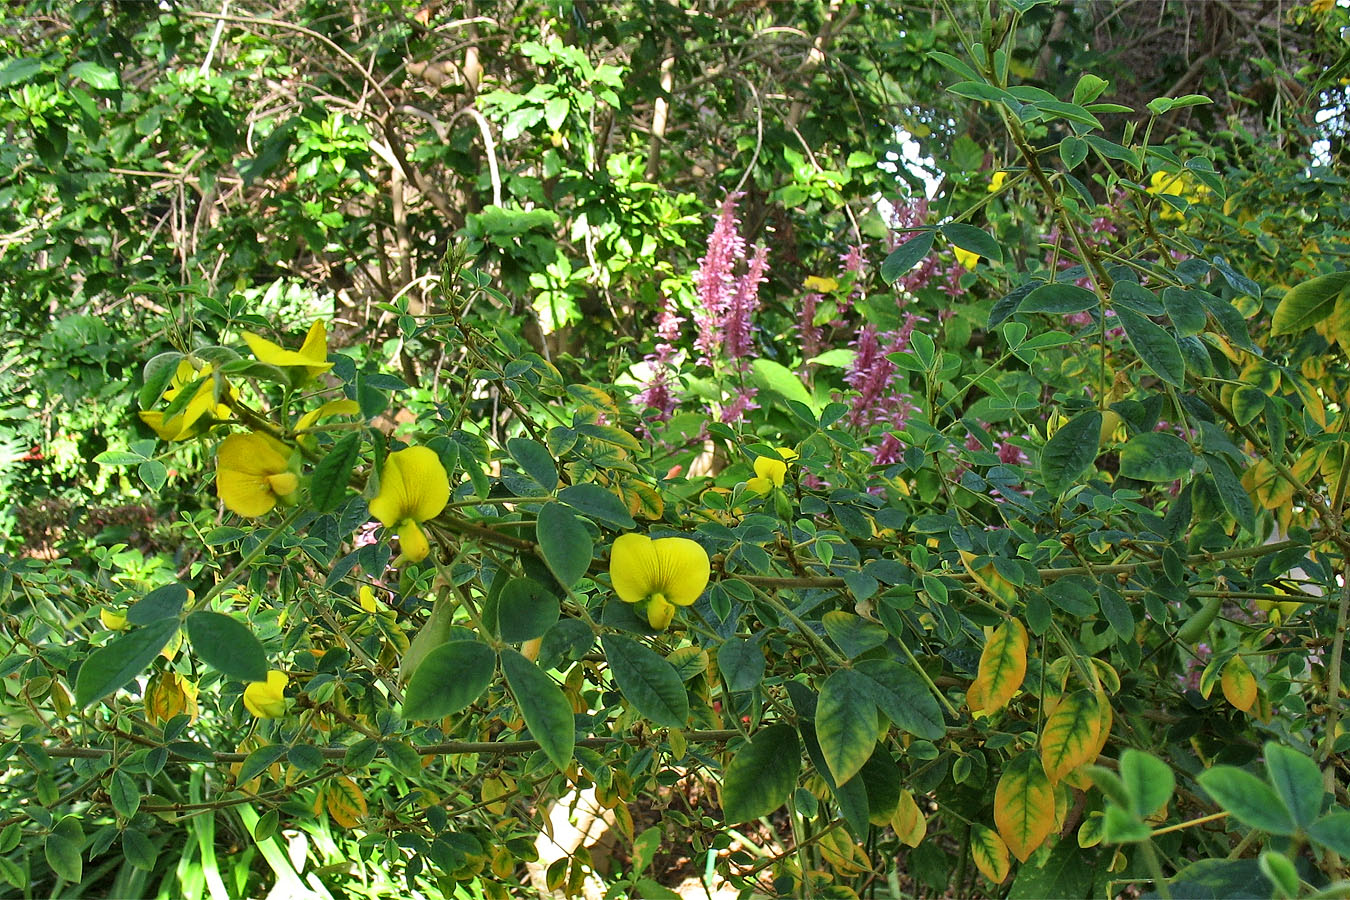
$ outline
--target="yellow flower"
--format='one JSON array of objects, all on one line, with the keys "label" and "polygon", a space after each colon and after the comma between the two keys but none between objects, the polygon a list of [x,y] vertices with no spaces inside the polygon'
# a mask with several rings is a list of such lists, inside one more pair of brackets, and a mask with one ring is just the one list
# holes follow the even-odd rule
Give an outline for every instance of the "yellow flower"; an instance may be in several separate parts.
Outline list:
[{"label": "yellow flower", "polygon": [[[1210,192],[1206,185],[1198,184],[1187,173],[1169,173],[1161,170],[1152,173],[1147,191],[1150,195],[1159,196],[1169,195],[1182,198],[1189,203],[1197,202]],[[1159,214],[1161,219],[1168,221],[1180,221],[1183,217],[1182,213],[1168,203],[1162,203]]]},{"label": "yellow flower", "polygon": [[374,613],[378,610],[376,599],[372,588],[368,585],[360,585],[358,593],[359,603],[363,610],[368,613]]},{"label": "yellow flower", "polygon": [[1335,5],[1335,0],[1310,0],[1309,9],[1313,14],[1324,14],[1329,12]]},{"label": "yellow flower", "polygon": [[804,279],[803,287],[808,291],[827,293],[835,291],[838,287],[838,282],[835,278],[816,276],[809,276]]},{"label": "yellow flower", "polygon": [[973,270],[980,259],[979,255],[975,253],[958,247],[953,248],[957,263],[966,269]]},{"label": "yellow flower", "polygon": [[259,517],[272,510],[279,499],[288,497],[298,489],[299,477],[291,468],[292,448],[267,435],[258,433],[231,434],[222,441],[217,451],[217,494],[228,509],[244,517]]},{"label": "yellow flower", "polygon": [[213,366],[206,364],[198,371],[186,358],[179,362],[169,387],[163,394],[164,401],[172,404],[187,386],[200,379],[192,398],[170,418],[166,420],[163,412],[158,410],[139,412],[140,418],[156,432],[160,439],[167,441],[185,440],[200,433],[203,417],[213,412],[216,419],[229,418],[228,406],[216,403],[214,380],[211,376]]},{"label": "yellow flower", "polygon": [[283,672],[270,669],[265,682],[252,682],[247,685],[243,693],[243,699],[246,709],[253,715],[260,718],[276,718],[284,715],[286,708],[284,692],[288,679]]},{"label": "yellow flower", "polygon": [[283,368],[294,367],[303,368],[307,376],[315,376],[332,368],[333,364],[327,361],[327,340],[326,325],[320,320],[313,323],[302,346],[299,351],[288,350],[256,334],[245,332],[243,338],[257,359],[266,364]]},{"label": "yellow flower", "polygon": [[389,454],[381,474],[379,495],[369,503],[369,512],[388,529],[395,530],[399,537],[402,554],[408,561],[419,562],[429,554],[430,546],[419,524],[438,515],[448,503],[450,490],[448,475],[435,452],[425,447],[411,447]]},{"label": "yellow flower", "polygon": [[755,476],[747,481],[747,488],[761,494],[768,494],[776,487],[781,488],[784,484],[787,468],[787,463],[797,458],[798,454],[790,448],[777,448],[779,459],[766,456],[757,457],[754,462]]},{"label": "yellow flower", "polygon": [[648,622],[655,629],[665,629],[673,618],[675,606],[688,606],[694,603],[702,593],[710,578],[710,562],[706,551],[693,539],[678,537],[652,539],[642,534],[625,534],[615,540],[611,549],[610,574],[613,589],[622,601],[636,604],[645,603]]},{"label": "yellow flower", "polygon": [[127,616],[125,610],[120,610],[108,607],[104,607],[100,611],[99,615],[100,621],[105,628],[112,631],[124,631],[128,626]]},{"label": "yellow flower", "polygon": [[1007,171],[998,171],[993,174],[986,190],[991,193],[1001,190],[1006,182],[1008,175]]}]

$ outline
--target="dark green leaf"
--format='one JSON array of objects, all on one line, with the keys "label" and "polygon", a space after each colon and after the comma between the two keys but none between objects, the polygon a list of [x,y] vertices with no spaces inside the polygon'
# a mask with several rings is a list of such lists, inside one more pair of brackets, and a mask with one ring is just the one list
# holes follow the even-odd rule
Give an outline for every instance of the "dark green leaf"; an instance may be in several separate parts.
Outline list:
[{"label": "dark green leaf", "polygon": [[622,693],[642,715],[658,725],[674,728],[684,727],[689,715],[688,696],[678,673],[670,663],[652,650],[628,638],[617,635],[606,635],[601,638],[601,644],[615,681]]},{"label": "dark green leaf", "polygon": [[194,613],[187,618],[186,629],[196,656],[229,677],[244,682],[260,682],[267,680],[267,662],[265,650],[249,628],[231,616],[214,612],[202,611]]},{"label": "dark green leaf", "polygon": [[404,699],[403,715],[410,720],[437,720],[465,709],[479,698],[491,682],[495,671],[496,655],[488,645],[475,640],[454,640],[440,644],[427,653],[410,677]]},{"label": "dark green leaf", "polygon": [[1099,303],[1098,297],[1091,291],[1076,285],[1056,282],[1042,285],[1029,292],[1016,311],[1020,313],[1038,313],[1065,314],[1079,312],[1097,307]]},{"label": "dark green leaf", "polygon": [[1067,171],[1071,171],[1077,168],[1086,158],[1088,151],[1088,145],[1083,139],[1072,136],[1066,136],[1061,140],[1059,150],[1061,158]]},{"label": "dark green leaf", "polygon": [[552,492],[557,486],[559,478],[553,458],[546,447],[538,442],[527,438],[513,438],[507,442],[507,450],[523,471],[537,482],[548,492]]},{"label": "dark green leaf", "polygon": [[1002,262],[1002,249],[995,239],[982,229],[962,223],[951,223],[940,227],[940,231],[951,243],[960,248],[996,262]]},{"label": "dark green leaf", "polygon": [[310,479],[310,497],[316,511],[327,512],[337,507],[347,492],[349,477],[358,457],[361,439],[359,433],[354,432],[346,435],[336,441],[332,448],[317,465]]},{"label": "dark green leaf", "polygon": [[1164,432],[1149,432],[1132,437],[1123,447],[1120,454],[1120,474],[1126,477],[1147,481],[1162,482],[1172,481],[1183,477],[1191,471],[1195,456],[1190,446],[1175,435]]},{"label": "dark green leaf", "polygon": [[1312,840],[1330,849],[1344,857],[1350,857],[1350,812],[1342,809],[1331,813],[1315,821],[1307,827],[1307,833]]},{"label": "dark green leaf", "polygon": [[763,677],[766,665],[763,653],[758,641],[732,637],[728,639],[717,651],[717,660],[718,668],[727,683],[728,689],[734,692],[747,691],[758,686]]},{"label": "dark green leaf", "polygon": [[801,765],[801,750],[795,730],[790,725],[774,725],[760,731],[751,738],[750,742],[735,751],[725,770],[721,797],[725,820],[729,824],[749,821],[770,814],[785,802],[795,788]]},{"label": "dark green leaf", "polygon": [[0,70],[0,88],[19,83],[29,81],[41,71],[42,64],[40,59],[31,57],[19,57],[9,60]]},{"label": "dark green leaf", "polygon": [[560,769],[565,770],[570,764],[575,744],[575,721],[570,702],[554,680],[515,650],[507,649],[501,652],[500,658],[503,671],[531,735],[540,745],[546,755]]},{"label": "dark green leaf", "polygon": [[166,618],[177,616],[186,602],[188,591],[186,587],[178,582],[154,590],[131,606],[127,612],[127,620],[132,625],[145,625]]},{"label": "dark green leaf", "polygon": [[119,89],[119,80],[116,72],[98,64],[88,61],[81,61],[72,65],[68,71],[69,75],[82,80],[95,89],[109,91]]},{"label": "dark green leaf", "polygon": [[549,569],[564,587],[571,588],[586,573],[592,560],[594,546],[587,529],[571,510],[559,503],[549,502],[540,509],[536,531],[540,552]]},{"label": "dark green leaf", "polygon": [[138,399],[141,409],[148,410],[156,404],[171,381],[179,364],[185,358],[181,352],[169,351],[153,356],[143,367],[143,383]]},{"label": "dark green leaf", "polygon": [[930,252],[934,239],[934,231],[925,231],[910,239],[890,253],[883,262],[881,268],[881,277],[886,284],[892,284],[912,268]]},{"label": "dark green leaf", "polygon": [[77,884],[82,880],[82,865],[81,846],[63,835],[51,832],[44,841],[44,852],[47,863],[59,878]]},{"label": "dark green leaf", "polygon": [[515,578],[508,582],[502,589],[498,602],[497,621],[501,638],[512,644],[540,637],[560,618],[560,601],[542,585],[529,578]]},{"label": "dark green leaf", "polygon": [[116,637],[88,657],[80,668],[75,685],[75,701],[78,706],[86,706],[117,690],[147,667],[178,629],[179,624],[177,618],[165,618],[131,630]]},{"label": "dark green leaf", "polygon": [[155,868],[159,853],[158,849],[145,834],[135,828],[127,828],[122,833],[121,838],[123,853],[128,863],[134,867],[143,871],[150,872]]},{"label": "dark green leaf", "polygon": [[602,486],[592,483],[586,483],[567,487],[559,492],[558,497],[563,502],[598,522],[622,529],[630,529],[635,527],[635,522],[625,503],[616,495]]},{"label": "dark green leaf", "polygon": [[888,636],[886,629],[879,623],[873,622],[851,613],[840,611],[833,611],[824,614],[821,620],[826,632],[847,657],[852,659],[885,642]]},{"label": "dark green leaf", "polygon": [[1122,754],[1120,761],[1120,777],[1129,798],[1131,812],[1141,820],[1154,814],[1168,802],[1175,787],[1175,777],[1170,767],[1158,758],[1133,748],[1127,748]]},{"label": "dark green leaf", "polygon": [[1061,494],[1091,467],[1097,456],[1099,443],[1102,418],[1100,411],[1092,409],[1080,413],[1056,430],[1042,450],[1041,459],[1042,477],[1048,491],[1055,495]]},{"label": "dark green leaf", "polygon": [[1238,478],[1232,471],[1227,460],[1211,454],[1204,455],[1223,506],[1232,518],[1250,534],[1256,535],[1255,511],[1250,497]]},{"label": "dark green leaf", "polygon": [[1123,280],[1118,280],[1113,286],[1111,292],[1112,303],[1116,307],[1124,306],[1144,316],[1154,316],[1161,315],[1164,311],[1164,306],[1153,292],[1135,282]]},{"label": "dark green leaf", "polygon": [[107,787],[109,798],[115,811],[124,818],[129,819],[135,816],[141,801],[141,791],[135,779],[124,771],[120,770],[114,771]]},{"label": "dark green leaf", "polygon": [[1115,312],[1131,343],[1146,367],[1164,381],[1175,387],[1182,387],[1185,379],[1185,363],[1175,337],[1144,316],[1123,306],[1116,306]]},{"label": "dark green leaf", "polygon": [[1204,307],[1196,296],[1189,292],[1175,287],[1166,287],[1162,294],[1162,301],[1168,316],[1180,335],[1196,335],[1203,331],[1207,321]]},{"label": "dark green leaf", "polygon": [[235,779],[235,785],[243,785],[255,778],[287,754],[287,746],[280,744],[271,744],[259,748],[251,752],[240,765],[240,769]]},{"label": "dark green leaf", "polygon": [[899,728],[918,737],[936,741],[945,736],[946,730],[941,709],[930,689],[917,674],[891,659],[865,659],[856,663],[855,670],[867,680],[867,694],[884,716]]}]

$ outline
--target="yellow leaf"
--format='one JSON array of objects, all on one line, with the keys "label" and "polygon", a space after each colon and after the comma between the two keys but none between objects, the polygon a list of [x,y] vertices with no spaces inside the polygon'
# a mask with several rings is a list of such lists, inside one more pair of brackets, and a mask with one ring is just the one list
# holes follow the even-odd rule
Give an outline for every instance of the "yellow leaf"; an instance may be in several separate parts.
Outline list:
[{"label": "yellow leaf", "polygon": [[976,555],[965,551],[958,551],[963,565],[977,585],[992,597],[1008,607],[1015,605],[1017,598],[1016,586],[998,573],[993,563],[988,563],[977,570],[971,565]]},{"label": "yellow leaf", "polygon": [[[1004,707],[1016,693],[1025,677],[1028,637],[1025,627],[1017,619],[1009,619],[995,629],[989,638],[981,655],[975,682],[966,696],[973,714],[991,715]],[[970,699],[973,692],[975,700]]]},{"label": "yellow leaf", "polygon": [[870,868],[866,857],[844,829],[834,829],[823,834],[818,843],[818,848],[822,857],[838,875],[852,877],[862,873]]},{"label": "yellow leaf", "polygon": [[510,776],[486,777],[481,785],[481,799],[485,810],[493,815],[499,816],[504,814],[508,802],[499,799],[510,794],[514,789],[514,783],[508,785],[506,780]]},{"label": "yellow leaf", "polygon": [[981,824],[972,824],[969,844],[973,860],[982,874],[993,883],[1000,884],[1006,879],[1010,868],[1010,863],[1008,847],[995,831]]},{"label": "yellow leaf", "polygon": [[339,826],[348,829],[356,828],[367,815],[367,806],[366,801],[358,785],[350,778],[343,776],[329,781],[325,787],[323,793],[328,813]]},{"label": "yellow leaf", "polygon": [[1221,678],[1221,685],[1224,696],[1230,704],[1241,711],[1249,712],[1257,700],[1258,694],[1257,683],[1248,665],[1241,655],[1235,655],[1224,667]]},{"label": "yellow leaf", "polygon": [[917,847],[926,835],[926,819],[916,803],[911,792],[906,790],[901,792],[897,807],[890,820],[891,826],[900,841],[910,847]]},{"label": "yellow leaf", "polygon": [[1062,777],[1095,757],[1100,719],[1097,696],[1087,690],[1079,690],[1065,696],[1045,721],[1040,738],[1040,753],[1045,774],[1052,783],[1059,781]]},{"label": "yellow leaf", "polygon": [[1052,832],[1055,820],[1055,793],[1043,769],[1039,758],[1033,751],[1026,751],[1011,761],[998,782],[994,800],[994,818],[999,833],[1015,857],[1024,863]]}]

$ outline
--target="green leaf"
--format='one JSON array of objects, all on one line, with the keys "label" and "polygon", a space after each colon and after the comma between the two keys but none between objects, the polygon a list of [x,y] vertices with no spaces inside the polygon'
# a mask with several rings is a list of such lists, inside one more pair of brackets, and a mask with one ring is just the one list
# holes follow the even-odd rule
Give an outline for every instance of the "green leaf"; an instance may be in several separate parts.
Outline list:
[{"label": "green leaf", "polygon": [[1350,811],[1338,810],[1330,813],[1306,827],[1307,833],[1312,840],[1330,849],[1344,857],[1350,856]]},{"label": "green leaf", "polygon": [[1088,145],[1081,137],[1067,136],[1060,141],[1059,153],[1067,171],[1071,171],[1078,167],[1086,158],[1088,151]]},{"label": "green leaf", "polygon": [[622,693],[642,715],[657,725],[674,728],[684,727],[689,715],[688,696],[678,672],[668,661],[647,647],[628,638],[617,635],[606,635],[601,638],[601,644],[614,679]]},{"label": "green leaf", "polygon": [[82,867],[81,846],[74,841],[60,834],[54,832],[46,836],[44,843],[44,853],[47,863],[59,878],[77,884],[82,880]]},{"label": "green leaf", "polygon": [[42,63],[40,59],[31,57],[20,57],[9,60],[0,71],[0,88],[6,87],[10,85],[29,81],[42,70]]},{"label": "green leaf", "polygon": [[1164,432],[1148,432],[1133,437],[1125,444],[1120,453],[1120,474],[1126,477],[1147,481],[1166,482],[1181,478],[1190,472],[1196,456],[1188,444],[1175,435]]},{"label": "green leaf", "polygon": [[1002,249],[995,239],[982,229],[962,223],[949,223],[939,229],[950,242],[960,248],[996,262],[1002,262]]},{"label": "green leaf", "polygon": [[1078,105],[1091,103],[1101,96],[1109,84],[1107,80],[1091,73],[1083,73],[1079,78],[1073,91],[1072,102]]},{"label": "green leaf", "polygon": [[558,598],[537,582],[528,578],[514,578],[503,586],[498,602],[497,621],[501,638],[510,643],[516,643],[540,637],[560,618],[560,604]]},{"label": "green leaf", "polygon": [[1287,292],[1273,313],[1271,335],[1296,334],[1303,331],[1324,319],[1332,313],[1337,298],[1350,282],[1350,269],[1320,276],[1296,285]]},{"label": "green leaf", "polygon": [[930,51],[927,56],[965,80],[979,82],[980,78],[979,74],[967,63],[954,55],[940,51]]},{"label": "green leaf", "polygon": [[476,640],[454,640],[439,645],[428,652],[412,674],[405,693],[403,708],[404,717],[411,720],[437,720],[465,709],[479,698],[491,683],[495,670],[496,654],[488,645]]},{"label": "green leaf", "polygon": [[820,414],[820,408],[796,374],[779,363],[766,358],[756,358],[752,364],[753,379],[760,388],[774,392],[788,400],[794,400],[808,406],[816,416]]},{"label": "green leaf", "polygon": [[717,652],[717,666],[731,692],[750,691],[761,683],[766,667],[766,662],[758,641],[732,637],[723,643]]},{"label": "green leaf", "polygon": [[138,869],[148,872],[153,871],[157,863],[159,853],[158,849],[150,839],[142,832],[133,828],[127,828],[122,832],[121,841],[124,856],[129,864]]},{"label": "green leaf", "polygon": [[801,765],[801,750],[795,729],[788,725],[774,725],[760,731],[734,752],[725,770],[721,794],[724,817],[727,824],[744,822],[768,815],[786,802],[796,785]]},{"label": "green leaf", "polygon": [[635,527],[635,522],[625,503],[616,495],[600,485],[593,483],[585,483],[564,488],[558,495],[559,500],[597,521],[621,529],[630,529]]},{"label": "green leaf", "polygon": [[1321,773],[1314,761],[1295,750],[1269,740],[1264,746],[1265,763],[1273,786],[1291,815],[1295,825],[1306,828],[1317,818],[1321,811],[1324,789]]},{"label": "green leaf", "polygon": [[837,784],[845,784],[861,769],[873,752],[880,735],[880,725],[875,702],[870,698],[875,690],[872,681],[853,669],[837,669],[825,680],[820,693],[816,713],[816,730],[822,753]]},{"label": "green leaf", "polygon": [[116,72],[98,64],[87,61],[82,61],[71,66],[68,72],[71,77],[79,78],[97,90],[116,90],[119,86],[119,80]]},{"label": "green leaf", "polygon": [[1166,287],[1162,294],[1162,301],[1168,316],[1180,335],[1196,335],[1203,331],[1207,321],[1204,307],[1194,295],[1187,291],[1174,287]]},{"label": "green leaf", "polygon": [[178,582],[154,590],[131,606],[127,612],[128,623],[134,625],[144,625],[169,617],[176,617],[187,600],[188,589]]},{"label": "green leaf", "polygon": [[586,574],[592,561],[594,546],[589,533],[584,525],[569,508],[559,503],[551,502],[540,508],[536,532],[540,552],[549,569],[565,588],[570,588]]},{"label": "green leaf", "polygon": [[1020,106],[1019,101],[1009,92],[982,81],[962,81],[949,86],[947,90],[959,96],[994,102],[1003,102],[1011,106]]},{"label": "green leaf", "polygon": [[876,647],[887,641],[888,633],[882,624],[870,621],[852,613],[841,611],[831,611],[823,615],[821,620],[827,634],[850,660]]},{"label": "green leaf", "polygon": [[1120,777],[1130,801],[1131,812],[1141,819],[1147,818],[1162,808],[1169,800],[1175,787],[1175,777],[1170,767],[1158,758],[1133,748],[1127,748],[1120,758]]},{"label": "green leaf", "polygon": [[1111,295],[1113,306],[1117,309],[1122,306],[1126,307],[1144,316],[1153,316],[1162,315],[1166,309],[1155,293],[1135,282],[1123,280],[1119,280],[1112,286]]},{"label": "green leaf", "polygon": [[1261,871],[1276,887],[1276,897],[1291,898],[1301,896],[1301,880],[1291,860],[1278,850],[1266,849],[1260,853],[1258,860]]},{"label": "green leaf", "polygon": [[136,453],[114,450],[107,450],[94,457],[93,461],[100,465],[116,466],[123,465],[140,464],[146,462],[146,457]]},{"label": "green leaf", "polygon": [[1016,310],[1020,313],[1036,313],[1065,314],[1079,312],[1098,306],[1099,300],[1093,291],[1071,284],[1055,282],[1042,285],[1029,292]]},{"label": "green leaf", "polygon": [[537,741],[550,760],[561,770],[565,770],[571,761],[575,744],[575,722],[570,702],[553,679],[516,651],[505,648],[500,656],[503,671],[531,735]]},{"label": "green leaf", "polygon": [[929,254],[934,240],[934,231],[925,231],[908,240],[890,253],[883,262],[880,270],[883,281],[887,284],[892,284]]},{"label": "green leaf", "polygon": [[275,763],[285,756],[288,748],[282,744],[271,744],[259,748],[251,752],[240,765],[240,769],[236,777],[235,783],[241,785],[245,784],[259,775]]},{"label": "green leaf", "polygon": [[864,659],[856,664],[855,671],[866,679],[868,696],[887,719],[901,729],[920,738],[935,741],[945,736],[946,728],[941,708],[931,691],[919,676],[896,661],[887,659]]},{"label": "green leaf", "polygon": [[1219,765],[1201,773],[1197,779],[1206,792],[1222,807],[1242,823],[1268,833],[1282,836],[1292,834],[1296,827],[1290,813],[1277,793],[1266,783],[1252,774],[1233,766]]},{"label": "green leaf", "polygon": [[266,654],[261,644],[248,627],[229,615],[207,611],[195,612],[187,618],[186,629],[196,656],[227,676],[242,682],[260,682],[266,680],[268,671]]},{"label": "green leaf", "polygon": [[1205,459],[1224,508],[1235,521],[1250,534],[1256,535],[1255,511],[1250,497],[1238,478],[1233,472],[1227,460],[1211,454],[1205,454]]},{"label": "green leaf", "polygon": [[1083,138],[1102,157],[1124,162],[1136,169],[1140,168],[1140,161],[1138,155],[1130,149],[1101,137],[1097,135],[1087,135]]},{"label": "green leaf", "polygon": [[141,801],[141,792],[135,779],[121,769],[114,771],[107,787],[109,798],[115,811],[125,819],[130,819],[135,816]]},{"label": "green leaf", "polygon": [[347,492],[349,477],[358,457],[361,439],[359,433],[354,432],[341,437],[317,465],[310,479],[310,497],[316,512],[326,512],[335,509]]},{"label": "green leaf", "polygon": [[1115,305],[1115,313],[1131,343],[1146,367],[1164,381],[1175,387],[1182,387],[1185,379],[1185,364],[1176,338],[1144,316],[1121,305]]},{"label": "green leaf", "polygon": [[120,688],[146,668],[177,631],[180,624],[176,618],[164,618],[121,634],[91,654],[80,667],[75,686],[75,701],[78,706],[87,706]]},{"label": "green leaf", "polygon": [[1096,458],[1098,451],[1102,418],[1100,411],[1091,409],[1079,414],[1056,430],[1042,450],[1041,457],[1042,477],[1048,491],[1055,495],[1061,494],[1091,467]]},{"label": "green leaf", "polygon": [[508,452],[526,474],[537,482],[548,492],[552,492],[557,486],[559,480],[553,457],[545,446],[534,440],[519,437],[510,439],[507,443]]},{"label": "green leaf", "polygon": [[1149,840],[1151,836],[1151,828],[1144,822],[1123,808],[1114,804],[1109,804],[1105,810],[1102,825],[1102,839],[1108,843],[1136,843]]}]

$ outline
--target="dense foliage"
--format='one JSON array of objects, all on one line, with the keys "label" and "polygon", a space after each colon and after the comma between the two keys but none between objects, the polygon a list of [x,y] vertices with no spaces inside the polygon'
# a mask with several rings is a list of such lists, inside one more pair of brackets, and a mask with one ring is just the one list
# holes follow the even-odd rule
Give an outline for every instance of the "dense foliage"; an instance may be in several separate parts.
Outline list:
[{"label": "dense foliage", "polygon": [[[668,895],[716,890],[784,896],[1342,896],[1350,887],[1345,648],[1350,606],[1344,453],[1350,336],[1350,193],[1346,189],[1347,9],[1321,0],[1280,11],[1260,3],[737,4],[309,2],[285,8],[34,2],[3,14],[3,363],[0,368],[1,675],[0,874],[16,896],[365,896]],[[568,809],[604,821],[619,844],[604,853],[558,834]]]}]

